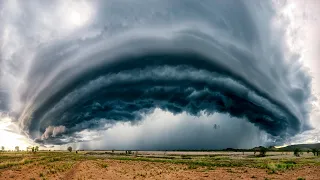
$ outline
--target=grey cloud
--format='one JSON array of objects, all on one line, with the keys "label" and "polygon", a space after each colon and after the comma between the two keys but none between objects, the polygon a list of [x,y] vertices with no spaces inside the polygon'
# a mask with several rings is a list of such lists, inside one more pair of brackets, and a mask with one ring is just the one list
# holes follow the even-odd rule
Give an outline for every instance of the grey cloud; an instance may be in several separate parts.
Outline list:
[{"label": "grey cloud", "polygon": [[[285,54],[280,44],[283,40],[282,34],[274,34],[269,29],[273,15],[270,1],[224,1],[165,1],[157,0],[148,2],[124,1],[97,1],[91,4],[95,11],[94,16],[84,27],[75,30],[68,36],[53,41],[39,38],[40,44],[27,37],[31,36],[37,39],[37,35],[33,35],[34,28],[39,27],[53,28],[53,34],[63,30],[38,22],[36,17],[53,4],[22,1],[18,3],[32,24],[23,26],[17,22],[20,36],[25,36],[25,41],[30,42],[36,55],[27,63],[18,68],[24,70],[23,76],[16,77],[23,82],[11,97],[9,104],[18,101],[21,107],[14,111],[20,126],[35,141],[47,144],[63,144],[87,139],[78,135],[85,130],[108,130],[119,123],[128,122],[136,125],[146,116],[150,115],[157,108],[177,115],[183,113],[193,117],[209,116],[216,113],[227,114],[233,118],[246,120],[273,137],[279,142],[302,131],[309,129],[309,121],[311,90],[311,78],[298,62],[299,54]],[[40,7],[41,11],[30,11],[31,7]],[[288,55],[291,59],[291,65],[285,62]],[[18,65],[20,57],[11,61]],[[203,147],[209,140],[204,137]],[[56,129],[60,125],[68,130]],[[24,32],[25,27],[34,27]],[[112,127],[104,127],[105,124],[112,124]],[[275,38],[279,43],[270,42]],[[200,133],[199,137],[209,135]],[[58,8],[60,2],[54,2]],[[179,124],[177,130],[182,131]],[[163,147],[167,146],[163,141]]]},{"label": "grey cloud", "polygon": [[41,140],[45,140],[51,138],[55,138],[57,136],[66,132],[66,127],[64,126],[51,126],[47,127],[45,131],[41,137]]}]

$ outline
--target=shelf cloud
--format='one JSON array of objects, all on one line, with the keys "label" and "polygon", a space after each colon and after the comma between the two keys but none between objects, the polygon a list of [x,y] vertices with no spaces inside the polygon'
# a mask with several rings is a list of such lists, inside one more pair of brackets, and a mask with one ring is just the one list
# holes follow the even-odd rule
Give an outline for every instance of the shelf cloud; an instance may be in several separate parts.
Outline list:
[{"label": "shelf cloud", "polygon": [[[268,1],[214,1],[210,0],[198,2],[194,1],[114,1],[88,2],[73,6],[69,21],[57,22],[60,17],[55,15],[64,12],[64,2],[56,2],[59,9],[44,17],[58,24],[53,26],[34,18],[41,14],[49,7],[48,3],[20,2],[14,6],[9,3],[5,5],[20,12],[27,12],[25,17],[30,24],[18,23],[8,17],[1,17],[6,23],[1,30],[3,38],[7,28],[14,28],[19,35],[17,41],[24,47],[18,47],[11,41],[17,52],[9,56],[4,50],[11,47],[8,39],[1,50],[1,74],[0,85],[7,91],[0,91],[0,107],[2,112],[9,112],[19,125],[24,134],[39,143],[46,144],[65,144],[75,142],[86,142],[94,139],[92,135],[82,132],[104,132],[124,123],[134,125],[144,122],[153,114],[160,111],[170,113],[174,116],[193,117],[200,121],[205,117],[215,118],[218,114],[231,124],[233,120],[248,124],[245,128],[258,129],[274,139],[275,143],[283,143],[285,139],[311,128],[309,124],[310,103],[313,98],[311,91],[311,77],[299,62],[300,54],[287,53],[283,45],[284,37],[281,31],[272,27],[273,13],[272,4]],[[80,21],[81,8],[86,10],[85,21]],[[66,23],[68,28],[64,30],[60,23]],[[169,123],[170,119],[163,118],[162,123]],[[41,7],[31,13],[31,7]],[[22,59],[27,54],[28,59]],[[183,128],[176,127],[181,132]],[[234,127],[241,125],[237,122]],[[104,138],[97,135],[97,139]]]}]

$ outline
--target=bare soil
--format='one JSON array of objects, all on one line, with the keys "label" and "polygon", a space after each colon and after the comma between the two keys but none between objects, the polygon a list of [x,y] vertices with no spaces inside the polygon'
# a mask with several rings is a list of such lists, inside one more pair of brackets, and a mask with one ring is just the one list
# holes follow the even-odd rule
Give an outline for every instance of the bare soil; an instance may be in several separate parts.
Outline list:
[{"label": "bare soil", "polygon": [[[178,164],[155,162],[133,161],[129,161],[106,159],[108,160],[87,160],[74,162],[70,168],[60,172],[54,172],[50,173],[50,168],[46,165],[38,165],[30,164],[19,167],[0,170],[0,179],[6,180],[7,179],[27,180],[38,179],[63,179],[68,180],[72,179],[76,180],[99,179],[117,180],[124,179],[124,180],[129,179],[157,179],[161,180],[166,179],[177,179],[182,180],[186,179],[193,180],[218,179],[216,180],[227,179],[259,179],[263,180],[270,179],[279,179],[294,180],[298,178],[304,178],[308,180],[313,180],[320,179],[320,175],[319,166],[304,166],[296,168],[292,170],[287,170],[282,172],[278,172],[270,174],[267,170],[258,168],[240,167],[231,168],[221,167],[210,168],[206,167],[190,167],[182,164]],[[65,163],[63,162],[58,162],[54,164],[59,167],[59,163]]]}]

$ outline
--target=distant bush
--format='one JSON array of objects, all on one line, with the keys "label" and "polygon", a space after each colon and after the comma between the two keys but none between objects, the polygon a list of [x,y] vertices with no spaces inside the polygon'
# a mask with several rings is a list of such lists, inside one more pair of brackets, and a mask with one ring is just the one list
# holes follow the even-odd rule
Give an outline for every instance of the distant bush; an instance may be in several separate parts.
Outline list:
[{"label": "distant bush", "polygon": [[130,150],[126,151],[126,154],[132,154],[132,152],[133,151]]},{"label": "distant bush", "polygon": [[70,152],[72,152],[72,147],[68,147],[67,150]]},{"label": "distant bush", "polygon": [[313,152],[314,156],[319,156],[319,150],[315,149],[312,149],[312,154]]},{"label": "distant bush", "polygon": [[268,150],[267,148],[263,147],[261,147],[259,151],[260,151],[259,157],[260,156],[261,157],[265,157]]},{"label": "distant bush", "polygon": [[181,155],[181,158],[184,159],[193,159],[188,155]]},{"label": "distant bush", "polygon": [[108,166],[108,164],[101,164],[102,169],[103,168],[107,168]]},{"label": "distant bush", "polygon": [[294,151],[294,155],[297,157],[299,157],[301,152],[302,151],[298,148],[297,147]]},{"label": "distant bush", "polygon": [[305,180],[305,178],[300,177],[298,178],[296,179],[298,180]]}]

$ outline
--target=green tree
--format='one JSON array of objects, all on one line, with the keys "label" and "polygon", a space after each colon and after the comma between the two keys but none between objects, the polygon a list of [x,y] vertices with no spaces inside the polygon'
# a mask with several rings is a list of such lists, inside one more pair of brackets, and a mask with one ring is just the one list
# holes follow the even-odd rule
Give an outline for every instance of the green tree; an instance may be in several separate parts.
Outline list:
[{"label": "green tree", "polygon": [[5,149],[5,147],[3,145],[1,148],[1,151],[4,151]]},{"label": "green tree", "polygon": [[302,151],[298,148],[297,147],[294,151],[294,155],[297,157],[299,157],[301,152]]},{"label": "green tree", "polygon": [[260,147],[260,152],[259,156],[264,157],[265,157],[268,149],[264,147]]},{"label": "green tree", "polygon": [[314,156],[316,156],[318,151],[317,149],[312,149],[312,154],[313,152]]},{"label": "green tree", "polygon": [[16,146],[15,149],[17,151],[19,151],[19,146]]},{"label": "green tree", "polygon": [[35,150],[35,152],[39,151],[39,146],[36,146],[34,150]]},{"label": "green tree", "polygon": [[26,149],[29,153],[29,151],[34,152],[32,150],[32,146],[28,146]]},{"label": "green tree", "polygon": [[68,147],[67,150],[70,152],[72,152],[72,147]]}]

